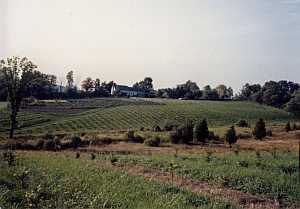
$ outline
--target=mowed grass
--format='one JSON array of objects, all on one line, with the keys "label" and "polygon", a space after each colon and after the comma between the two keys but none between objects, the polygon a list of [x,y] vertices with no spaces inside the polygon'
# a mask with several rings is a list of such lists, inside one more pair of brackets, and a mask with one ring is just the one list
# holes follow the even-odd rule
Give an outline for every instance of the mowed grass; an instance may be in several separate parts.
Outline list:
[{"label": "mowed grass", "polygon": [[[57,132],[73,132],[84,131],[132,129],[138,129],[142,127],[151,128],[155,125],[163,126],[166,121],[173,121],[180,124],[189,119],[195,122],[204,118],[207,119],[210,127],[217,127],[226,126],[234,124],[241,119],[245,119],[252,124],[260,118],[265,119],[268,123],[279,122],[284,122],[295,119],[292,115],[282,110],[254,103],[247,102],[203,101],[190,101],[168,100],[158,100],[160,99],[147,100],[148,104],[140,100],[126,99],[127,105],[121,99],[120,105],[108,106],[102,105],[106,108],[97,108],[79,113],[62,117],[58,115],[56,120],[49,117],[50,112],[48,111],[48,115],[39,111],[39,113],[50,120],[44,123],[33,122],[32,126],[20,127],[18,133],[44,133],[50,130]],[[97,100],[97,105],[100,105],[101,100]],[[135,101],[139,105],[133,105]],[[114,99],[115,103],[119,99]],[[26,117],[20,121],[26,120]]]},{"label": "mowed grass", "polygon": [[75,159],[75,153],[70,154],[44,153],[23,153],[18,155],[16,165],[10,167],[2,161],[0,161],[0,208],[80,208],[84,209],[95,208],[146,209],[155,209],[160,208],[165,209],[216,208],[233,208],[230,204],[216,200],[209,199],[181,189],[145,180],[141,177],[130,176],[123,172],[114,171],[102,168],[93,161],[83,156],[79,159]]},{"label": "mowed grass", "polygon": [[188,119],[195,121],[205,118],[207,118],[210,126],[215,127],[229,125],[236,123],[239,119],[245,119],[252,123],[254,123],[260,117],[269,122],[281,122],[294,119],[290,114],[282,110],[277,109],[252,103],[242,102],[228,102],[206,101],[199,101],[195,102],[189,101],[168,101],[163,105],[144,105],[132,106],[132,105],[92,110],[73,117],[71,117],[54,124],[49,124],[45,126],[36,127],[36,132],[41,132],[45,130],[52,130],[62,132],[69,132],[81,130],[107,130],[130,129],[128,128],[137,129],[142,127],[151,128],[155,125],[159,125],[161,126],[168,120],[174,121],[178,123],[183,123]]},{"label": "mowed grass", "polygon": [[[117,158],[119,163],[136,164],[165,171],[169,171],[174,170],[178,175],[191,177],[191,178],[203,181],[207,181],[213,184],[219,184],[223,186],[258,195],[262,195],[269,198],[278,200],[282,207],[293,206],[300,207],[300,187],[298,165],[298,157],[295,153],[289,152],[281,152],[275,151],[257,153],[253,152],[242,152],[238,154],[230,154],[226,153],[193,155],[189,155],[177,153],[177,156],[171,155],[119,155],[113,157]],[[111,156],[99,155],[104,159],[109,160]],[[171,162],[173,166],[171,167]]]}]

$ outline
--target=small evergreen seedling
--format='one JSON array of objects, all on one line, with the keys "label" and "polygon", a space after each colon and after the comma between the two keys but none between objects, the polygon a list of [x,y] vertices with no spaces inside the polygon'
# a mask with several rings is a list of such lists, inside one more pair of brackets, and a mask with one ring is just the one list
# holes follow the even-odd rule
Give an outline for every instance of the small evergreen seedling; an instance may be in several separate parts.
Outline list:
[{"label": "small evergreen seedling", "polygon": [[3,160],[7,162],[8,164],[8,166],[12,166],[15,165],[16,157],[16,156],[13,150],[8,150],[4,152],[3,153]]},{"label": "small evergreen seedling", "polygon": [[261,159],[261,154],[257,149],[255,153],[256,154],[256,158],[259,159]]},{"label": "small evergreen seedling", "polygon": [[206,149],[206,162],[209,162],[207,163],[211,162],[213,153],[214,153],[212,149],[208,149],[207,151]]},{"label": "small evergreen seedling", "polygon": [[257,150],[255,151],[256,157],[256,165],[257,167],[261,167],[262,163],[261,162],[261,153]]},{"label": "small evergreen seedling", "polygon": [[112,165],[116,165],[114,164],[119,160],[112,154],[110,157],[110,161]]},{"label": "small evergreen seedling", "polygon": [[94,160],[96,157],[97,156],[93,153],[91,153],[91,160]]},{"label": "small evergreen seedling", "polygon": [[228,129],[225,135],[225,140],[229,143],[230,147],[231,148],[232,148],[232,144],[235,144],[237,142],[237,138],[236,133],[234,126],[230,127],[230,129]]},{"label": "small evergreen seedling", "polygon": [[177,158],[178,156],[178,149],[176,147],[175,150],[174,157]]},{"label": "small evergreen seedling", "polygon": [[285,127],[285,131],[287,132],[291,131],[291,127],[290,122],[288,122]]},{"label": "small evergreen seedling", "polygon": [[237,155],[238,157],[240,150],[240,146],[239,145],[235,145],[233,150],[236,156]]},{"label": "small evergreen seedling", "polygon": [[274,148],[271,150],[271,154],[275,160],[276,159],[278,158],[277,154],[277,150],[278,149]]}]

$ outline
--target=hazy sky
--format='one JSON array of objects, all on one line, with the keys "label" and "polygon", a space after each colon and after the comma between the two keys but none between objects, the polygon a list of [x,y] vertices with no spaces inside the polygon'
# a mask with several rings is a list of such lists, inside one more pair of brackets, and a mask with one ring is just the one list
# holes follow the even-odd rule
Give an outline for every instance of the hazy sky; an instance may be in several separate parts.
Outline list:
[{"label": "hazy sky", "polygon": [[156,88],[174,86],[189,79],[197,82],[201,88],[207,84],[215,85],[222,83],[230,85],[237,91],[245,82],[263,82],[267,80],[287,79],[300,82],[300,0],[122,0],[0,0],[0,57],[16,55],[28,57],[36,63],[41,71],[48,73],[56,74],[59,80],[64,80],[66,72],[70,69],[74,70],[77,83],[88,76],[98,77],[102,80],[113,80],[120,84],[131,84],[148,76],[152,76]]}]

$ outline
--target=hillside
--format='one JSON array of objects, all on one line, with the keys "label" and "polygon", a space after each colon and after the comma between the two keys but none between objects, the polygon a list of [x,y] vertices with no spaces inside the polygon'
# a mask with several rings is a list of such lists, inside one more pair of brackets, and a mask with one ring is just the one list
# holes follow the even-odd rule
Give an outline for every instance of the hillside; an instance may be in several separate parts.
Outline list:
[{"label": "hillside", "polygon": [[[150,128],[156,125],[162,125],[168,120],[183,123],[187,118],[196,121],[207,117],[208,122],[211,127],[217,127],[230,125],[235,123],[241,119],[245,119],[253,123],[260,117],[264,119],[268,122],[284,122],[295,118],[285,111],[266,106],[248,102],[232,102],[210,101],[191,101],[169,100],[156,99],[148,100],[124,99],[97,99],[96,103],[94,98],[90,100],[85,100],[84,105],[81,101],[77,101],[78,106],[73,106],[68,109],[68,105],[64,104],[62,110],[57,107],[53,108],[53,104],[43,104],[43,108],[39,107],[22,110],[19,117],[19,128],[18,133],[43,133],[49,130],[64,132],[125,129],[132,128],[138,129],[142,127]],[[3,126],[2,133],[7,130],[9,121],[7,115],[0,122]],[[90,102],[93,106],[87,106]],[[80,109],[81,105],[85,107]],[[77,109],[74,114],[74,109]]]}]

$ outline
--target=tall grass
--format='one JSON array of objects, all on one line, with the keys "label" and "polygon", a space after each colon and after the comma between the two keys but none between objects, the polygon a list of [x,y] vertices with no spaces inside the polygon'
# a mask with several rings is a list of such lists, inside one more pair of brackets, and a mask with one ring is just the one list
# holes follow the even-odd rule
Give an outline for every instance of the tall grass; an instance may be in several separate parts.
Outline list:
[{"label": "tall grass", "polygon": [[284,206],[295,205],[300,206],[300,185],[298,177],[297,155],[293,153],[289,153],[277,152],[277,154],[265,152],[258,155],[253,152],[241,152],[238,154],[213,154],[208,162],[205,155],[180,155],[176,157],[172,155],[133,156],[117,156],[119,161],[135,164],[141,164],[145,166],[168,171],[170,163],[174,163],[177,165],[175,171],[180,175],[190,176],[192,178],[218,184],[235,189],[254,194],[263,195],[267,197],[276,199]]},{"label": "tall grass", "polygon": [[19,160],[16,166],[9,167],[2,162],[0,164],[0,206],[4,208],[118,208],[122,209],[159,208],[167,209],[180,208],[186,209],[193,208],[234,208],[227,203],[214,200],[210,200],[204,197],[176,188],[144,180],[143,178],[130,176],[122,172],[118,172],[102,168],[96,165],[94,161],[83,159],[81,154],[80,159],[76,159],[74,155],[70,155],[47,153],[28,153],[17,156]]}]

